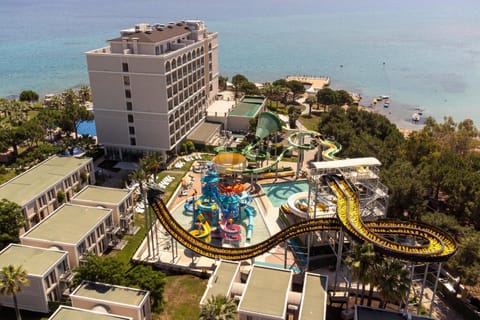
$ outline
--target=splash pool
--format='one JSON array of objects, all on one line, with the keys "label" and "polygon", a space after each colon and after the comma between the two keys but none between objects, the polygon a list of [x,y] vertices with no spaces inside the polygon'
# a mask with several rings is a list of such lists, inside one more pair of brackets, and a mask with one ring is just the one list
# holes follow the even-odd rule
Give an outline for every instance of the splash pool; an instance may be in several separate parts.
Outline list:
[{"label": "splash pool", "polygon": [[274,207],[279,207],[283,204],[286,204],[289,197],[294,194],[302,192],[308,192],[308,181],[293,181],[291,182],[287,182],[267,184],[262,184],[261,186],[265,194]]}]

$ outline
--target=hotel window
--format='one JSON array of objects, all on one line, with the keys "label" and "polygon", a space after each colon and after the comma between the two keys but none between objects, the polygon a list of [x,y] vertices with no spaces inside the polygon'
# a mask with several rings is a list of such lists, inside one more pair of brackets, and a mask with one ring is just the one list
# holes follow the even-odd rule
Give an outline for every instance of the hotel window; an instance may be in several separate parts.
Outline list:
[{"label": "hotel window", "polygon": [[128,121],[129,123],[133,123],[134,122],[134,118],[133,115],[129,114],[128,116],[127,114]]},{"label": "hotel window", "polygon": [[136,139],[134,138],[130,138],[130,145],[135,146],[136,144]]},{"label": "hotel window", "polygon": [[122,63],[122,68],[123,72],[129,72],[129,68],[128,63]]},{"label": "hotel window", "polygon": [[128,85],[126,86],[130,85],[130,77],[128,76],[123,76],[124,84],[124,85]]},{"label": "hotel window", "polygon": [[135,128],[131,126],[129,126],[129,133],[132,135],[136,134],[135,133]]},{"label": "hotel window", "polygon": [[127,98],[131,98],[131,91],[128,89],[126,89],[125,92],[125,97]]},{"label": "hotel window", "polygon": [[126,108],[128,111],[132,111],[133,107],[133,106],[132,102],[128,101],[126,103]]}]

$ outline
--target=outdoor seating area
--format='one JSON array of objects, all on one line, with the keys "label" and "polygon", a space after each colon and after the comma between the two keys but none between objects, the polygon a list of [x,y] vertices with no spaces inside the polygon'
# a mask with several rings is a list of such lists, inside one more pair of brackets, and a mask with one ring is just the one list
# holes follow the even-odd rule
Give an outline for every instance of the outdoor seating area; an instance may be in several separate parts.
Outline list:
[{"label": "outdoor seating area", "polygon": [[159,184],[160,190],[164,191],[168,186],[172,182],[175,180],[175,177],[168,175],[164,177]]},{"label": "outdoor seating area", "polygon": [[183,159],[188,162],[196,160],[201,160],[202,158],[203,157],[199,154],[191,154],[193,155],[184,156]]}]

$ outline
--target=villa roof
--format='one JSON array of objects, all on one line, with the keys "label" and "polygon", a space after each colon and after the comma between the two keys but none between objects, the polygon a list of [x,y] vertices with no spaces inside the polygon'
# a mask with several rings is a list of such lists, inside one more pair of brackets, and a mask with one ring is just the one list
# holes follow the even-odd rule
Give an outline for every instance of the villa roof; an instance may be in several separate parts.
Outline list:
[{"label": "villa roof", "polygon": [[59,157],[54,156],[14,178],[0,186],[0,199],[4,198],[16,203],[22,207],[42,193],[53,187],[67,176],[75,171],[80,167],[89,162],[92,158]]},{"label": "villa roof", "polygon": [[357,158],[338,160],[331,161],[313,162],[313,166],[317,169],[328,169],[345,168],[349,167],[372,166],[380,166],[381,162],[377,159],[373,157],[365,157],[363,158]]},{"label": "villa roof", "polygon": [[102,313],[88,310],[61,305],[55,312],[48,320],[131,320],[131,317],[126,317],[118,315]]},{"label": "villa roof", "polygon": [[240,262],[225,261],[221,261],[210,279],[205,292],[200,302],[201,305],[205,303],[210,297],[218,295],[228,296],[235,278],[240,267]]},{"label": "villa roof", "polygon": [[285,319],[287,299],[291,287],[292,275],[292,271],[261,266],[255,264],[250,273],[243,296],[238,307],[238,311],[254,315],[271,317],[278,319]]},{"label": "villa roof", "polygon": [[107,209],[67,204],[59,208],[38,224],[21,236],[21,238],[31,238],[45,240],[57,243],[77,244],[81,240],[93,229],[111,213],[111,209]]},{"label": "villa roof", "polygon": [[99,203],[117,204],[121,202],[126,198],[133,192],[126,189],[110,188],[90,185],[88,185],[72,198],[78,200],[93,201]]},{"label": "villa roof", "polygon": [[141,306],[145,300],[149,293],[148,291],[132,288],[113,285],[87,281],[83,281],[74,291],[70,296],[75,297],[84,297],[105,302],[110,302],[134,306]]},{"label": "villa roof", "polygon": [[305,275],[304,285],[303,287],[302,300],[299,318],[301,320],[324,320],[326,316],[327,292],[328,281],[328,277],[323,275],[315,274],[307,272]]},{"label": "villa roof", "polygon": [[152,30],[146,32],[140,31],[135,32],[131,34],[108,40],[110,42],[115,42],[122,41],[122,38],[126,37],[130,41],[134,38],[138,38],[138,42],[155,43],[160,42],[172,38],[184,35],[191,33],[191,31],[187,28],[185,23],[180,22],[175,24],[166,26],[160,29],[152,28]]},{"label": "villa roof", "polygon": [[21,265],[29,275],[33,275],[42,276],[46,273],[56,264],[68,254],[64,251],[46,249],[16,244],[11,244],[0,252],[0,268],[7,266],[11,264],[16,265]]}]

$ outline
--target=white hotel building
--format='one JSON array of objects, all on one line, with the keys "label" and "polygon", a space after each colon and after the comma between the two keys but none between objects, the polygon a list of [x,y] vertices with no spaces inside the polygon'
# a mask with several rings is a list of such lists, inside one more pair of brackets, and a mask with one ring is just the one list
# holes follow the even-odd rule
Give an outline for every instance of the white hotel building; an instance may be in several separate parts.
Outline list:
[{"label": "white hotel building", "polygon": [[177,147],[206,117],[206,108],[216,97],[218,90],[218,50],[217,33],[208,32],[204,22],[189,20],[175,23],[149,25],[145,24],[137,24],[134,28],[120,31],[121,37],[108,40],[109,46],[86,52],[90,84],[92,91],[98,141],[105,146],[108,155],[120,159],[127,153],[142,153],[153,151],[164,153]]}]

